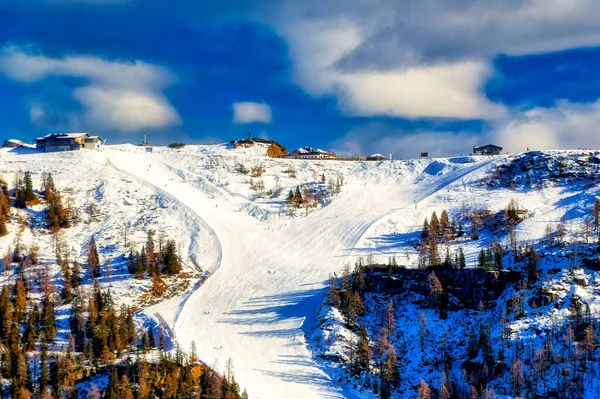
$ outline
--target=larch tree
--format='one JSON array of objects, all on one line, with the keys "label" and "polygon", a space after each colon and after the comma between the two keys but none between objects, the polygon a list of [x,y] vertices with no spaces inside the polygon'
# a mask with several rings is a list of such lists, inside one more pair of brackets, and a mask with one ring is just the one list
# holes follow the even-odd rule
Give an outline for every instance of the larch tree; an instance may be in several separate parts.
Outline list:
[{"label": "larch tree", "polygon": [[428,384],[422,379],[420,380],[419,389],[419,399],[431,399],[431,391]]}]

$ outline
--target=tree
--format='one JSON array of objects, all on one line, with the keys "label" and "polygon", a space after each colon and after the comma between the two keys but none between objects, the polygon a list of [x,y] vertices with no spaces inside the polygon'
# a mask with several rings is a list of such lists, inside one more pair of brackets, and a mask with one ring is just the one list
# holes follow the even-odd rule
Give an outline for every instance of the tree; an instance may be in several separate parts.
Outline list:
[{"label": "tree", "polygon": [[428,219],[426,217],[424,220],[423,227],[422,231],[421,236],[423,240],[424,241],[428,239],[430,235],[430,231]]},{"label": "tree", "polygon": [[428,384],[422,379],[420,380],[419,389],[419,399],[431,399],[431,391]]},{"label": "tree", "polygon": [[389,300],[385,313],[384,318],[384,325],[387,330],[390,334],[393,334],[395,330],[396,325],[396,321],[394,305],[393,300]]},{"label": "tree", "polygon": [[511,369],[511,380],[513,391],[514,396],[516,397],[520,396],[521,390],[524,383],[524,379],[522,370],[521,361],[517,358],[515,358],[512,364]]},{"label": "tree", "polygon": [[145,265],[147,273],[150,274],[154,271],[155,259],[154,241],[153,237],[155,233],[154,229],[149,229],[147,233],[147,239],[145,249]]},{"label": "tree", "polygon": [[23,175],[22,171],[16,171],[14,179],[15,201],[14,206],[17,208],[26,208],[25,189],[23,179]]},{"label": "tree", "polygon": [[526,270],[528,281],[530,285],[534,284],[538,281],[540,272],[539,267],[539,257],[534,247],[530,245],[526,250],[527,261]]},{"label": "tree", "polygon": [[446,269],[455,267],[454,266],[451,256],[450,255],[449,247],[446,247],[446,251],[445,258],[443,263],[443,267]]},{"label": "tree", "polygon": [[43,299],[43,303],[41,319],[42,330],[44,339],[44,342],[49,342],[53,341],[56,335],[56,331],[54,307],[54,302],[50,298],[47,292]]},{"label": "tree", "polygon": [[430,236],[434,238],[440,236],[441,234],[441,225],[435,211],[433,211],[430,222],[429,227]]},{"label": "tree", "polygon": [[440,265],[441,263],[437,245],[435,239],[430,239],[427,247],[428,255],[428,263],[429,267],[435,267]]},{"label": "tree", "polygon": [[100,261],[96,244],[95,237],[92,235],[88,249],[88,259],[87,261],[88,267],[93,278],[100,277],[101,273],[100,272]]},{"label": "tree", "polygon": [[39,382],[40,392],[43,392],[48,387],[49,379],[48,356],[48,350],[47,345],[43,342],[41,349],[40,377]]},{"label": "tree", "polygon": [[8,230],[6,226],[6,217],[2,214],[0,214],[0,237],[2,237],[8,235]]},{"label": "tree", "polygon": [[449,232],[450,223],[448,214],[446,210],[443,210],[441,215],[440,218],[440,223],[441,235],[445,237],[446,238],[448,238]]},{"label": "tree", "polygon": [[364,314],[364,304],[362,299],[359,293],[351,291],[346,293],[347,300],[346,321],[347,325],[353,325],[356,321],[357,317]]},{"label": "tree", "polygon": [[371,359],[371,350],[369,346],[369,341],[367,331],[365,327],[361,326],[360,328],[356,351],[356,355],[354,359],[354,371],[355,375],[359,375],[362,372],[366,370],[368,371]]},{"label": "tree", "polygon": [[463,249],[462,250],[462,246],[458,251],[458,263],[457,267],[460,269],[465,269],[466,267],[466,261]]},{"label": "tree", "polygon": [[31,176],[31,172],[27,171],[24,174],[24,199],[28,202],[33,201],[37,198],[34,192],[33,191],[33,184]]},{"label": "tree", "polygon": [[93,384],[92,384],[89,393],[88,391],[87,399],[101,399],[102,395],[97,385]]},{"label": "tree", "polygon": [[594,226],[594,231],[598,232],[600,224],[600,198],[596,197],[594,201],[594,204],[592,209],[592,213]]},{"label": "tree", "polygon": [[427,326],[427,319],[424,313],[422,311],[419,316],[419,336],[421,351],[424,351],[425,345],[425,343],[429,335],[428,329]]},{"label": "tree", "polygon": [[8,217],[10,213],[11,208],[10,203],[8,191],[6,184],[2,181],[0,181],[0,214],[5,215],[3,216]]},{"label": "tree", "polygon": [[177,252],[176,244],[174,240],[168,240],[166,244],[165,251],[162,262],[164,266],[162,271],[166,274],[171,275],[177,274],[182,271],[182,267],[181,262]]}]

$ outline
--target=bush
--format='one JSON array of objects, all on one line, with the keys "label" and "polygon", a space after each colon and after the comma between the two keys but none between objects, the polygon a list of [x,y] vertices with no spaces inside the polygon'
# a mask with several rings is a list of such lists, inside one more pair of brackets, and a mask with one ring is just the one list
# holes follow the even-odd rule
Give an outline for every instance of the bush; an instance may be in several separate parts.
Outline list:
[{"label": "bush", "polygon": [[186,144],[185,143],[181,143],[175,142],[177,143],[172,143],[168,145],[169,148],[178,149],[185,147]]}]

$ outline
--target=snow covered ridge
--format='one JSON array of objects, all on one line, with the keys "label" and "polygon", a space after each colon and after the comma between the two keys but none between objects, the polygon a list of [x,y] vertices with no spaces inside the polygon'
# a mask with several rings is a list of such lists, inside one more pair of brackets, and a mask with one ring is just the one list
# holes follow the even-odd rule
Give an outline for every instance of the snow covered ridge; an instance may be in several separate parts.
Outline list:
[{"label": "snow covered ridge", "polygon": [[[84,267],[89,236],[96,235],[102,263],[109,258],[114,275],[99,280],[118,302],[143,305],[158,301],[136,315],[137,327],[162,327],[188,354],[194,341],[200,358],[220,370],[232,357],[238,383],[257,398],[346,398],[382,396],[375,345],[380,340],[381,316],[390,303],[386,292],[366,292],[361,298],[366,314],[356,318],[366,329],[348,328],[341,309],[319,308],[330,274],[339,273],[347,262],[372,255],[373,263],[384,264],[391,258],[409,268],[419,265],[419,245],[424,219],[446,210],[450,220],[463,221],[463,236],[436,244],[442,261],[447,248],[453,260],[459,248],[463,249],[467,269],[477,267],[479,253],[497,243],[502,247],[502,269],[520,273],[534,247],[540,257],[541,278],[533,286],[515,283],[485,302],[483,311],[473,304],[452,307],[445,322],[418,288],[402,291],[394,301],[396,331],[405,329],[408,355],[402,353],[399,336],[385,337],[393,343],[400,376],[394,398],[413,396],[423,381],[434,396],[441,393],[442,379],[449,391],[465,398],[474,382],[462,378],[462,370],[480,382],[485,371],[494,377],[485,386],[507,397],[516,397],[508,380],[516,347],[520,362],[515,365],[515,378],[523,374],[521,397],[529,393],[529,374],[537,369],[528,363],[542,343],[553,315],[564,322],[556,329],[556,337],[567,334],[566,325],[576,308],[596,312],[596,278],[592,262],[566,272],[576,253],[583,264],[583,242],[589,239],[589,261],[597,233],[583,230],[599,188],[583,184],[587,177],[575,175],[569,184],[518,189],[480,184],[494,173],[495,168],[512,160],[506,156],[371,162],[272,159],[266,156],[264,145],[233,149],[226,144],[177,148],[154,147],[152,153],[133,145],[108,146],[104,152],[87,151],[45,154],[22,149],[0,151],[0,174],[10,184],[16,170],[32,170],[36,189],[42,172],[51,171],[66,200],[72,198],[78,208],[84,209],[79,223],[64,231],[75,244],[73,253]],[[149,277],[138,279],[128,273],[122,229],[126,223],[137,250],[147,243],[147,230],[164,231],[167,239],[175,239],[187,274],[163,279],[172,299],[140,302],[153,285]],[[503,313],[512,332],[506,342],[504,367],[487,362],[483,350],[465,355],[462,337],[474,327],[478,343],[501,338],[498,324],[480,341],[481,325],[502,319]],[[471,213],[498,222],[512,199],[529,212],[526,218],[515,223],[512,230],[521,252],[517,258],[510,251],[510,228],[481,228],[476,240],[471,230]],[[420,353],[421,312],[425,316],[427,333],[436,344],[443,342],[443,328],[458,334],[445,340],[455,346],[453,363],[442,377],[438,346]],[[39,240],[40,257],[60,287],[61,270],[54,265],[54,249],[51,235],[39,233],[43,228],[23,231],[23,241]],[[355,342],[365,341],[372,352],[371,374],[348,378],[345,369]],[[555,352],[551,370],[564,377],[559,384],[536,387],[539,394],[586,380],[578,368],[559,369],[567,364]],[[19,218],[15,213],[8,226],[11,236],[0,238],[3,250],[14,243]],[[34,208],[25,214],[33,224],[44,219],[43,208]],[[317,315],[328,329],[306,335]],[[582,345],[580,328],[569,350],[576,353]],[[543,152],[542,156],[570,158],[572,152]],[[455,297],[446,278],[439,277],[442,288]],[[384,355],[387,368],[394,362],[387,349]],[[499,346],[493,345],[494,361],[499,357]],[[313,356],[324,343],[323,357]],[[594,387],[585,382],[585,393]],[[553,244],[541,244],[549,236]],[[554,348],[563,347],[555,338]],[[68,329],[60,327],[63,338]]]},{"label": "snow covered ridge", "polygon": [[583,184],[592,185],[600,182],[600,152],[596,151],[539,151],[509,156],[506,161],[498,164],[491,175],[482,180],[483,183],[493,187],[503,186],[504,187],[524,189],[533,188],[539,189],[551,185],[562,185]]},{"label": "snow covered ridge", "polygon": [[[580,269],[556,271],[557,260],[553,255],[541,259],[541,268],[552,276],[538,286],[519,280],[500,291],[498,297],[488,297],[475,308],[457,306],[464,299],[447,294],[453,283],[448,274],[471,274],[477,270],[432,270],[412,271],[393,266],[357,268],[352,275],[342,274],[341,286],[334,281],[320,310],[316,326],[309,335],[309,341],[334,378],[358,396],[395,398],[420,397],[428,390],[435,397],[472,397],[473,393],[487,397],[517,398],[538,395],[562,398],[583,397],[597,397],[600,386],[595,376],[600,367],[597,345],[599,323],[597,311],[600,304],[600,287],[596,281],[598,274]],[[427,279],[420,278],[419,274],[430,275]],[[452,297],[440,301],[446,294]],[[406,278],[411,272],[415,279]]]}]

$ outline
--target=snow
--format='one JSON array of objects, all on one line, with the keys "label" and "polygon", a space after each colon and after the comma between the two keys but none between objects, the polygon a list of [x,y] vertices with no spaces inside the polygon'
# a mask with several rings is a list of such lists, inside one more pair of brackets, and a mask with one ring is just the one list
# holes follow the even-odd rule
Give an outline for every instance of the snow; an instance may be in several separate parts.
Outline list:
[{"label": "snow", "polygon": [[[442,162],[434,175],[438,178],[431,184],[371,184],[370,174],[376,174],[379,181],[429,181],[431,172],[420,178],[427,165],[424,161],[407,162],[391,162],[392,170],[383,167],[381,173],[365,164],[329,161],[320,164],[354,177],[348,179],[341,196],[319,211],[301,219],[271,218],[266,222],[270,229],[239,210],[242,199],[201,177],[202,185],[181,183],[182,173],[189,178],[198,169],[195,157],[169,157],[143,153],[139,151],[123,152],[107,150],[105,154],[114,166],[150,183],[179,200],[213,228],[222,248],[222,257],[219,270],[206,280],[200,289],[193,292],[177,314],[174,330],[177,341],[186,349],[195,341],[200,357],[210,363],[214,357],[222,365],[230,356],[234,361],[237,379],[251,394],[262,398],[295,397],[349,397],[313,357],[305,342],[304,333],[309,330],[324,292],[325,282],[330,274],[340,270],[365,232],[378,220],[400,208],[410,209],[415,199],[420,201],[478,169],[489,165],[489,160],[477,160],[467,163]],[[311,163],[306,161],[297,169],[310,168]],[[270,161],[282,165],[285,161]],[[226,157],[222,150],[219,156]]]},{"label": "snow", "polygon": [[[103,152],[84,151],[46,154],[0,151],[0,174],[9,182],[15,170],[32,170],[37,187],[41,171],[52,171],[58,188],[68,188],[79,206],[95,203],[102,207],[101,216],[66,231],[77,242],[76,253],[82,258],[91,231],[96,233],[103,259],[110,258],[117,271],[111,281],[103,280],[123,303],[134,304],[151,282],[129,278],[119,257],[127,250],[120,241],[119,228],[125,222],[137,233],[133,238],[140,247],[149,228],[164,230],[168,238],[175,238],[187,262],[186,271],[195,274],[195,281],[173,293],[172,298],[146,308],[138,314],[137,323],[146,326],[164,325],[169,339],[187,349],[195,342],[200,359],[211,365],[216,360],[219,368],[232,357],[238,383],[249,391],[251,398],[363,398],[365,394],[339,383],[339,369],[315,355],[344,358],[343,341],[355,339],[342,328],[340,315],[321,307],[328,277],[359,256],[372,255],[383,262],[392,255],[402,259],[400,263],[410,265],[417,259],[411,244],[430,212],[447,209],[451,217],[463,208],[486,206],[495,211],[504,208],[513,197],[532,213],[519,227],[520,239],[537,240],[544,236],[544,227],[566,215],[576,220],[588,206],[578,202],[580,192],[557,186],[542,190],[497,188],[491,190],[484,182],[497,167],[510,161],[510,156],[449,158],[380,162],[356,162],[273,159],[265,157],[266,146],[258,143],[251,147],[234,149],[230,145],[188,146],[177,150],[154,146],[152,154],[134,145],[107,146]],[[324,197],[315,208],[291,214],[284,203],[288,192],[298,186],[320,190]],[[249,187],[250,176],[236,170],[241,163],[248,169],[260,166],[266,171],[260,177],[270,194],[259,195]],[[332,192],[328,183],[320,183],[322,175],[327,179],[344,179],[340,194]],[[49,261],[52,257],[50,237],[36,237]],[[472,262],[479,248],[475,243],[464,246],[468,261]],[[15,237],[13,232],[0,240],[2,254]],[[595,187],[582,188],[588,202],[599,190]],[[577,294],[590,300],[596,294],[589,288]],[[325,321],[325,328],[315,333],[314,327]],[[574,156],[574,152],[562,152],[551,156]],[[328,341],[333,345],[318,346]]]},{"label": "snow", "polygon": [[298,148],[294,151],[292,152],[296,152],[299,154],[320,153],[328,154],[330,152],[320,149],[315,149],[311,147],[300,147],[302,148]]}]

